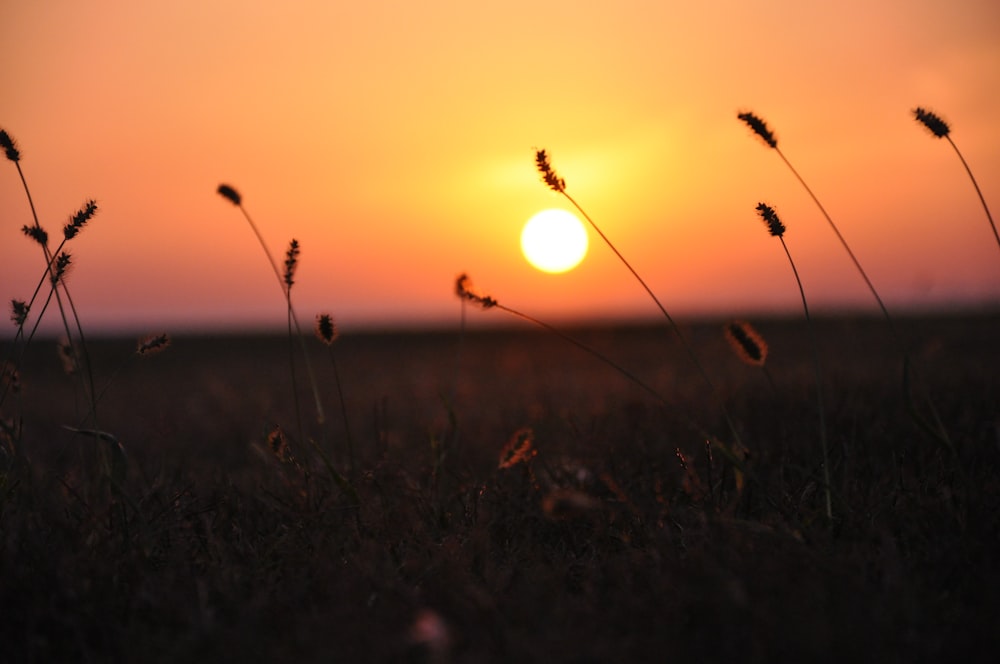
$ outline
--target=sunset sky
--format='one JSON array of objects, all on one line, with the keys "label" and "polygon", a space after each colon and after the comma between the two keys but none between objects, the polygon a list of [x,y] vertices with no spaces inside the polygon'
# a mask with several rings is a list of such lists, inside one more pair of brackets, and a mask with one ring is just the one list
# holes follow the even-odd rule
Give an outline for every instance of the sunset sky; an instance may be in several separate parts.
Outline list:
[{"label": "sunset sky", "polygon": [[[569,204],[538,181],[533,149],[544,147],[574,196],[676,316],[801,312],[801,300],[786,257],[754,212],[759,200],[774,205],[788,229],[785,237],[813,309],[878,311],[870,294],[808,195],[780,159],[735,118],[751,110],[769,122],[782,150],[824,203],[892,312],[958,306],[976,310],[1000,308],[1000,253],[972,184],[952,148],[912,120],[911,109],[921,105],[946,119],[996,218],[1000,214],[1000,4],[993,0],[908,0],[640,2],[525,1],[485,2],[262,2],[183,0],[164,3],[55,1],[6,3],[0,46],[0,126],[16,140],[41,223],[57,240],[68,217],[92,197],[101,211],[69,246],[75,265],[68,282],[85,327],[107,331],[172,331],[280,327],[285,321],[282,293],[255,237],[238,210],[215,192],[220,182],[234,185],[278,260],[293,237],[303,246],[293,297],[301,320],[331,312],[343,328],[454,323],[460,316],[454,278],[466,271],[477,287],[507,305],[546,320],[635,318],[658,314],[645,292],[591,230],[589,254],[579,268],[558,276],[536,271],[518,248],[521,228],[537,210]],[[28,300],[43,271],[42,253],[20,231],[32,216],[14,163],[0,162],[0,297]],[[476,312],[475,321],[507,323],[504,312]]]}]

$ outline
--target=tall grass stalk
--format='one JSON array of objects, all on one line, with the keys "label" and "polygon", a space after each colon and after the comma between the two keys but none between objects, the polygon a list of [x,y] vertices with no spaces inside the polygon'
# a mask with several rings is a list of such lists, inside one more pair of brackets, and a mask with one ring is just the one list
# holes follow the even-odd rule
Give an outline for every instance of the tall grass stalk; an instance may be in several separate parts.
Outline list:
[{"label": "tall grass stalk", "polygon": [[333,347],[334,342],[339,338],[339,331],[331,314],[320,314],[316,316],[315,331],[316,336],[328,349],[330,359],[333,370],[336,387],[344,425],[349,457],[350,471],[352,479],[356,472],[356,463],[355,452],[344,394],[335,353]]},{"label": "tall grass stalk", "polygon": [[914,118],[927,128],[935,138],[945,138],[954,150],[966,171],[974,187],[986,215],[999,249],[1000,247],[1000,234],[994,221],[981,190],[969,166],[961,152],[951,137],[951,131],[949,125],[937,115],[920,107],[913,109]]},{"label": "tall grass stalk", "polygon": [[751,128],[765,143],[769,147],[774,150],[799,182],[816,205],[839,241],[876,301],[890,328],[892,334],[896,341],[902,346],[902,340],[896,328],[892,317],[875,287],[839,229],[818,198],[806,182],[779,148],[776,137],[764,121],[754,114],[749,112],[741,112],[737,117]]},{"label": "tall grass stalk", "polygon": [[680,328],[668,311],[646,282],[582,207],[566,190],[565,180],[558,176],[551,164],[548,154],[544,149],[536,150],[535,162],[544,183],[551,189],[566,198],[585,219],[644,289],[664,316],[680,341],[685,351],[698,370],[718,404],[736,443],[742,447],[741,438],[737,429],[707,372],[683,334]]},{"label": "tall grass stalk", "polygon": [[[6,130],[0,129],[0,146],[4,151],[6,158],[15,165],[28,202],[32,217],[32,225],[25,225],[22,229],[24,234],[41,246],[45,262],[45,271],[30,301],[21,305],[13,304],[15,322],[19,322],[14,347],[22,340],[22,354],[31,340],[24,338],[24,324],[44,282],[49,280],[50,288],[45,305],[36,317],[32,338],[53,295],[56,300],[63,328],[71,344],[74,336],[78,339],[83,369],[81,376],[82,389],[89,403],[94,425],[97,426],[97,396],[91,361],[85,336],[78,312],[65,279],[70,263],[70,255],[62,251],[65,244],[76,235],[97,211],[97,203],[91,199],[72,217],[64,229],[64,237],[54,252],[50,249],[48,233],[42,228],[30,189],[21,165],[21,154],[16,142]],[[105,457],[102,462],[106,469],[109,463]],[[6,394],[6,388],[0,398],[1,405]],[[69,325],[71,316],[73,320],[73,326]],[[63,295],[67,299],[64,306]]]},{"label": "tall grass stalk", "polygon": [[[280,270],[256,225],[243,205],[241,196],[237,190],[226,184],[220,184],[216,192],[239,209],[250,226],[262,248],[273,270],[286,301],[289,324],[289,337],[291,337],[291,330],[293,326],[299,339],[303,358],[307,371],[315,403],[317,423],[321,425],[326,421],[317,384],[305,344],[304,336],[291,300],[291,287],[294,282],[294,270],[297,264],[299,245],[294,239],[286,257],[286,269],[284,274]],[[293,386],[293,393],[297,416],[299,412],[298,396],[295,387],[296,378],[294,361],[290,361],[290,368]],[[301,419],[299,419],[300,440],[305,440]]]},{"label": "tall grass stalk", "polygon": [[775,135],[761,118],[750,112],[741,112],[737,117],[762,139],[766,145],[775,151],[812,199],[831,228],[874,298],[889,327],[890,333],[897,346],[901,349],[903,360],[903,391],[909,411],[916,424],[937,442],[955,454],[956,452],[948,434],[941,425],[933,404],[927,399],[927,405],[931,410],[934,424],[929,423],[916,409],[913,403],[912,390],[913,367],[907,343],[898,330],[892,317],[875,287],[831,217],[812,190],[779,148]]},{"label": "tall grass stalk", "polygon": [[829,522],[833,519],[829,465],[827,431],[822,383],[822,373],[817,339],[813,323],[811,318],[805,293],[798,271],[783,236],[786,228],[773,208],[762,202],[756,206],[757,213],[765,223],[771,236],[778,238],[791,267],[801,298],[805,317],[811,340],[812,354],[816,383],[816,395],[818,407],[823,468],[823,474],[826,515]]}]

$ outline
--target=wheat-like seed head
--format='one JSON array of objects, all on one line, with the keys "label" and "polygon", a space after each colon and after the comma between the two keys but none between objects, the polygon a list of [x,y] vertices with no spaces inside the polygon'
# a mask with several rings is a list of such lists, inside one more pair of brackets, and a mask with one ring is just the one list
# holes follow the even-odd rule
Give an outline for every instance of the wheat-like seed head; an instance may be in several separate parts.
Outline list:
[{"label": "wheat-like seed head", "polygon": [[31,307],[24,302],[25,301],[13,299],[11,302],[11,320],[19,327],[23,326],[27,319]]},{"label": "wheat-like seed head", "polygon": [[54,262],[51,277],[52,284],[56,284],[61,280],[63,280],[71,267],[72,263],[70,254],[66,252],[61,252]]},{"label": "wheat-like seed head", "polygon": [[15,140],[10,136],[6,130],[0,130],[0,145],[4,150],[7,158],[11,161],[17,163],[20,159],[20,153]]},{"label": "wheat-like seed head", "polygon": [[225,184],[220,184],[217,190],[219,194],[237,206],[241,206],[241,196],[232,186]]},{"label": "wheat-like seed head", "polygon": [[948,136],[950,132],[950,128],[947,123],[934,113],[928,111],[918,106],[913,112],[916,120],[923,124],[935,137],[940,138]]},{"label": "wheat-like seed head", "polygon": [[69,222],[64,228],[64,236],[67,241],[76,236],[97,211],[98,207],[95,200],[88,200],[80,210],[71,217]]},{"label": "wheat-like seed head", "polygon": [[171,343],[171,339],[167,333],[147,336],[138,341],[136,353],[140,356],[145,357],[164,351]]},{"label": "wheat-like seed head", "polygon": [[300,253],[300,247],[297,239],[292,239],[286,252],[286,258],[284,262],[285,268],[283,279],[289,291],[294,283],[294,276],[298,263],[298,257]]},{"label": "wheat-like seed head", "polygon": [[536,150],[536,166],[545,184],[558,193],[565,193],[565,181],[557,175],[550,163],[549,158],[545,150]]},{"label": "wheat-like seed head", "polygon": [[770,148],[777,148],[777,140],[772,131],[767,126],[763,120],[754,114],[749,112],[743,112],[738,114],[738,118],[747,124]]},{"label": "wheat-like seed head", "polygon": [[769,232],[771,236],[782,237],[786,229],[785,227],[772,207],[762,202],[756,206],[757,212],[768,227]]},{"label": "wheat-like seed head", "polygon": [[456,280],[456,284],[455,288],[456,294],[459,298],[470,301],[479,305],[485,309],[488,309],[497,306],[498,302],[491,297],[477,294],[471,290],[470,283],[470,279],[467,274],[462,273]]},{"label": "wheat-like seed head", "polygon": [[743,361],[752,366],[762,367],[766,360],[768,349],[766,342],[747,321],[733,321],[725,326],[725,335],[732,348]]},{"label": "wheat-like seed head", "polygon": [[339,331],[331,315],[327,314],[321,314],[316,316],[315,327],[315,334],[318,339],[327,346],[331,346],[339,336]]},{"label": "wheat-like seed head", "polygon": [[48,236],[46,231],[39,226],[32,226],[24,225],[22,228],[22,232],[28,237],[44,247],[48,245]]}]

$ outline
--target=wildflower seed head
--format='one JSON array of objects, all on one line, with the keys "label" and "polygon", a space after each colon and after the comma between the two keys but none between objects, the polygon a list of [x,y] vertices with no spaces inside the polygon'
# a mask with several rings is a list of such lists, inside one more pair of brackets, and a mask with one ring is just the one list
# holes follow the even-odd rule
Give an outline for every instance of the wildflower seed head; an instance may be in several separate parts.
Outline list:
[{"label": "wildflower seed head", "polygon": [[773,208],[762,202],[757,205],[756,209],[759,215],[768,227],[769,232],[771,236],[782,237],[786,229]]},{"label": "wildflower seed head", "polygon": [[747,124],[770,148],[777,148],[777,141],[772,131],[767,126],[765,122],[754,114],[749,112],[738,113],[738,118]]},{"label": "wildflower seed head", "polygon": [[339,332],[331,315],[327,314],[320,314],[316,316],[315,329],[315,334],[318,339],[327,346],[331,346],[339,336]]},{"label": "wildflower seed head", "polygon": [[0,145],[4,150],[7,158],[11,161],[17,163],[20,159],[20,153],[16,143],[12,137],[8,134],[6,130],[0,130]]},{"label": "wildflower seed head", "polygon": [[527,463],[537,455],[537,451],[534,447],[534,434],[532,428],[523,428],[516,431],[509,440],[501,452],[498,467],[500,469],[509,469],[521,463]]},{"label": "wildflower seed head", "polygon": [[926,110],[918,106],[913,112],[916,120],[923,124],[935,137],[940,138],[948,136],[950,132],[950,128],[947,123],[934,113]]},{"label": "wildflower seed head", "polygon": [[30,308],[24,301],[15,299],[11,301],[11,319],[19,328],[25,324]]},{"label": "wildflower seed head", "polygon": [[463,273],[456,279],[456,294],[461,299],[469,301],[479,305],[484,309],[488,309],[498,305],[497,301],[491,297],[478,294],[471,290],[470,279],[467,275]]},{"label": "wildflower seed head", "polygon": [[557,193],[565,193],[565,181],[556,174],[549,161],[549,157],[544,149],[536,150],[536,165],[544,183]]},{"label": "wildflower seed head", "polygon": [[298,262],[298,257],[300,253],[300,247],[297,240],[292,239],[286,252],[286,258],[284,262],[285,268],[283,280],[289,292],[294,283],[294,277]]},{"label": "wildflower seed head", "polygon": [[28,237],[35,241],[40,245],[44,247],[48,245],[48,236],[46,231],[39,226],[32,226],[24,225],[22,228],[22,232]]},{"label": "wildflower seed head", "polygon": [[728,342],[739,357],[746,363],[752,366],[762,367],[766,360],[768,349],[766,342],[747,321],[733,321],[725,326],[725,335]]},{"label": "wildflower seed head", "polygon": [[64,228],[64,236],[67,241],[76,236],[79,232],[94,215],[98,209],[96,201],[90,199],[80,210],[71,217],[69,222]]},{"label": "wildflower seed head", "polygon": [[237,206],[241,206],[241,196],[232,186],[225,184],[220,184],[217,190],[219,194]]},{"label": "wildflower seed head", "polygon": [[163,351],[171,345],[171,337],[166,333],[156,335],[149,335],[138,340],[136,354],[142,357],[147,357]]}]

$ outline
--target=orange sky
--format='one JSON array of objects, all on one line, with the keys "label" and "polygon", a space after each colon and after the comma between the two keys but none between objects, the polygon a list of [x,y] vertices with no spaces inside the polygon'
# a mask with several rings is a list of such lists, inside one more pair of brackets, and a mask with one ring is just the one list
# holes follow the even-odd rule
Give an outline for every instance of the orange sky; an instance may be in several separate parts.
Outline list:
[{"label": "orange sky", "polygon": [[[799,295],[784,253],[753,212],[760,199],[774,205],[788,228],[786,238],[814,310],[876,307],[827,224],[783,163],[735,118],[737,111],[754,110],[777,132],[780,147],[821,198],[891,310],[957,304],[980,308],[1000,305],[1000,254],[970,181],[953,151],[913,121],[909,110],[920,104],[944,116],[995,214],[1000,215],[1000,5],[993,0],[917,0],[753,3],[742,0],[697,3],[532,1],[424,2],[87,2],[9,3],[0,48],[0,126],[15,138],[42,223],[53,236],[88,198],[97,198],[102,210],[71,246],[76,264],[69,283],[85,327],[147,331],[285,324],[282,295],[263,253],[239,212],[214,192],[222,181],[236,186],[276,257],[294,236],[303,246],[293,297],[301,319],[331,311],[343,327],[457,321],[454,279],[461,271],[500,302],[547,320],[656,315],[655,305],[592,232],[590,254],[579,269],[561,276],[538,273],[525,262],[518,247],[520,228],[535,211],[567,204],[538,181],[532,148],[546,148],[568,188],[676,316],[710,312],[725,316],[775,310],[800,311]],[[41,253],[19,231],[32,218],[14,166],[0,163],[0,296],[28,299],[42,271]],[[475,319],[508,323],[503,312],[476,312]]]}]

